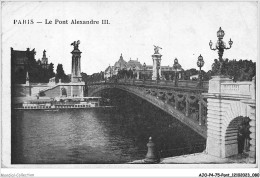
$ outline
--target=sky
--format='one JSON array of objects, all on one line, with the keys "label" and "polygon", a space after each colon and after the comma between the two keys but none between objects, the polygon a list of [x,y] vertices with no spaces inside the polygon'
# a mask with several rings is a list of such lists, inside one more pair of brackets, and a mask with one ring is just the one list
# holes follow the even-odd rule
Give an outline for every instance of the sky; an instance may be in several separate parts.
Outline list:
[{"label": "sky", "polygon": [[[161,64],[164,66],[172,66],[175,58],[177,58],[184,69],[197,68],[196,64],[198,56],[201,54],[204,58],[205,64],[202,69],[206,71],[210,70],[214,59],[218,58],[217,51],[210,50],[209,45],[210,39],[214,44],[217,40],[216,34],[220,26],[225,32],[225,36],[223,40],[228,44],[230,37],[233,42],[232,48],[224,52],[224,58],[233,59],[248,59],[253,61],[257,61],[257,7],[257,2],[174,2],[6,2],[2,3],[2,61],[5,67],[10,67],[10,46],[17,50],[25,50],[28,48],[36,50],[36,59],[40,59],[45,48],[49,62],[54,63],[56,72],[56,67],[58,63],[62,64],[67,75],[71,73],[71,52],[74,48],[70,44],[74,41],[80,40],[79,48],[82,52],[81,57],[81,70],[88,74],[103,71],[110,65],[114,65],[122,53],[124,60],[129,61],[130,58],[141,62],[141,64],[152,65],[152,55],[154,51],[153,45],[157,45],[161,47],[162,60]],[[100,21],[103,19],[108,19],[110,24],[70,24],[72,19],[83,20],[91,20]],[[68,24],[45,24],[45,19],[55,21],[55,19],[62,21],[68,20]],[[33,20],[35,24],[14,24],[14,20]]]}]

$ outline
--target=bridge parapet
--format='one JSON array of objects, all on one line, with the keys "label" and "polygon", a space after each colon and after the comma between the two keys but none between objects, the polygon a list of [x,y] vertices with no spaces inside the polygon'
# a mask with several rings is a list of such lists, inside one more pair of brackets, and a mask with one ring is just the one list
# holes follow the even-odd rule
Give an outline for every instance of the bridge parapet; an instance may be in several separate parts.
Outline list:
[{"label": "bridge parapet", "polygon": [[[171,88],[175,88],[175,86],[174,81],[166,80],[157,80],[159,81],[153,80],[145,80],[127,79],[120,79],[116,81],[118,82],[117,83],[133,85],[139,85],[154,86],[167,87]],[[187,88],[200,89],[206,91],[207,91],[209,86],[209,82],[207,81],[203,81],[202,84],[201,88],[198,88],[198,81],[186,80],[178,80],[178,87],[181,88]]]},{"label": "bridge parapet", "polygon": [[253,83],[251,82],[230,82],[228,83],[221,83],[221,94],[229,94],[243,96],[251,97],[253,92],[255,92],[254,90]]}]

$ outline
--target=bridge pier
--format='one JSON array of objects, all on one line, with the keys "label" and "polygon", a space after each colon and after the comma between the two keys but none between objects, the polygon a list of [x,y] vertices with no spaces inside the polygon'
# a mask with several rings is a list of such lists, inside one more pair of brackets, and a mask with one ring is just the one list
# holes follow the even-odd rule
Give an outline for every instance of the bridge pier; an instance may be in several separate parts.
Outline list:
[{"label": "bridge pier", "polygon": [[202,105],[201,101],[198,102],[199,106],[199,125],[203,124],[202,123]]},{"label": "bridge pier", "polygon": [[[250,145],[251,157],[254,157],[255,153],[255,99],[251,98],[252,89],[254,89],[253,82],[238,82],[234,83],[229,79],[222,76],[214,76],[209,82],[209,88],[208,92],[203,95],[208,98],[207,129],[207,141],[206,152],[211,155],[223,158],[238,154],[238,145],[237,138],[238,126],[242,121],[242,117],[248,117],[251,119],[250,124],[250,132],[251,130],[250,139]],[[201,103],[200,105],[200,119],[201,117]]]}]

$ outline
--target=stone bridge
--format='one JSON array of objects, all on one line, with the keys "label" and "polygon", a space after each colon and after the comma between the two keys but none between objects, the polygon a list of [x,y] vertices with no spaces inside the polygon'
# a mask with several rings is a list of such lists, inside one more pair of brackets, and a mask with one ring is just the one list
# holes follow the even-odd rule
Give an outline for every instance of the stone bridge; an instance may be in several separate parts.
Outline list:
[{"label": "stone bridge", "polygon": [[111,88],[115,88],[123,90],[133,94],[153,104],[174,117],[189,127],[202,136],[207,139],[207,143],[206,152],[211,155],[224,158],[238,153],[237,135],[238,127],[246,116],[250,118],[250,154],[253,159],[255,156],[255,107],[255,81],[249,82],[233,82],[229,79],[221,76],[216,76],[208,82],[203,82],[201,88],[197,88],[197,83],[193,81],[179,81],[178,86],[174,86],[174,83],[169,81],[151,81],[129,80],[119,80],[115,82],[108,82],[92,83],[88,85],[88,96],[94,96],[99,94],[103,90]]}]

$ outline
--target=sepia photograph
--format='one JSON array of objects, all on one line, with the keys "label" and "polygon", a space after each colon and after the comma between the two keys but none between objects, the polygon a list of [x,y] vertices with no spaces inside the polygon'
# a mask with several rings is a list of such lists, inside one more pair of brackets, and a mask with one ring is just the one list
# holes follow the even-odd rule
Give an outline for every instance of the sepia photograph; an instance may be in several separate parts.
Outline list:
[{"label": "sepia photograph", "polygon": [[[257,92],[259,69],[259,1],[196,1],[128,2],[46,1],[1,1],[1,131],[1,176],[6,177],[14,176],[27,177],[50,176],[51,172],[47,173],[42,170],[37,173],[31,168],[106,168],[126,168],[130,173],[132,168],[156,168],[160,172],[162,168],[170,168],[166,174],[174,176],[217,177],[259,177],[259,130]],[[157,174],[146,174],[140,173],[120,174],[120,176],[157,176]],[[200,168],[220,168],[220,171],[200,170]],[[53,172],[53,176],[66,176],[65,172]],[[30,169],[26,172],[14,172],[14,169]],[[196,173],[189,172],[190,168],[198,169]],[[92,175],[106,176],[95,171]],[[80,176],[91,176],[85,172]],[[185,170],[174,172],[180,168]]]}]

